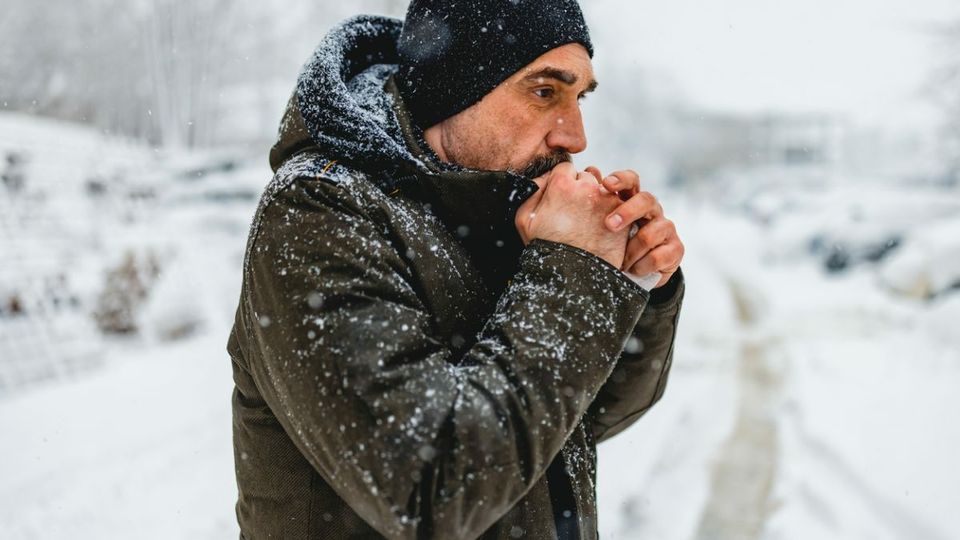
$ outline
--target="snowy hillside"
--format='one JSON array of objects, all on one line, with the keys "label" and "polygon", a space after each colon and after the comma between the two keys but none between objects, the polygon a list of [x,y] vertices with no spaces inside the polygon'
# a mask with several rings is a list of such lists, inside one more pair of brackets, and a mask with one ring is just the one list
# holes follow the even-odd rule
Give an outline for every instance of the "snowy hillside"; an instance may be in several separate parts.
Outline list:
[{"label": "snowy hillside", "polygon": [[[688,288],[671,378],[663,401],[635,426],[600,447],[599,495],[602,538],[943,539],[960,537],[960,473],[952,462],[960,450],[960,429],[952,413],[960,410],[960,339],[955,329],[960,313],[960,290],[958,196],[953,190],[850,182],[809,187],[783,182],[762,192],[725,187],[726,196],[696,197],[688,193],[659,193],[688,248],[684,266]],[[0,247],[0,457],[0,539],[236,538],[230,408],[231,376],[225,345],[237,299],[241,257],[256,199],[270,175],[263,155],[163,154],[71,126],[4,114],[0,118]]]},{"label": "snowy hillside", "polygon": [[0,237],[5,258],[0,270],[0,340],[6,353],[0,356],[0,393],[13,393],[38,382],[62,378],[101,364],[107,339],[135,335],[162,340],[172,334],[188,332],[212,318],[228,319],[230,310],[220,299],[238,285],[233,263],[243,248],[235,240],[245,235],[252,209],[268,171],[264,165],[250,167],[245,159],[213,155],[165,155],[127,141],[106,137],[88,128],[5,113],[0,116]]}]

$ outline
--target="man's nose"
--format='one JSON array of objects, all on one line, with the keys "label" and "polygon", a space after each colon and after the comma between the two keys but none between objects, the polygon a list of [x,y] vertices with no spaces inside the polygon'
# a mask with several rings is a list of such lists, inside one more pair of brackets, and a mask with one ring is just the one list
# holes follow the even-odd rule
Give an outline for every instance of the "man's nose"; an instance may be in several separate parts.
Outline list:
[{"label": "man's nose", "polygon": [[581,112],[578,106],[557,117],[556,124],[549,132],[546,141],[547,146],[552,150],[559,150],[567,152],[571,154],[576,154],[584,151],[587,146],[587,141],[584,129]]}]

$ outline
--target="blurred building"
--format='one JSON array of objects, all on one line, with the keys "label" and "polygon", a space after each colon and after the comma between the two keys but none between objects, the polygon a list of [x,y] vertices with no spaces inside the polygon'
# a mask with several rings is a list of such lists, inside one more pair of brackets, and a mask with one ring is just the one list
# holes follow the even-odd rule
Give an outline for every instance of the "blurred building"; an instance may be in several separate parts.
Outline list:
[{"label": "blurred building", "polygon": [[843,117],[825,113],[741,115],[703,112],[697,113],[676,113],[669,156],[671,182],[678,185],[707,182],[732,175],[743,175],[768,183],[800,181],[819,184],[865,180],[869,182],[909,183],[915,185],[944,183],[944,162],[940,141],[932,134],[905,130],[891,131],[876,127],[859,125]]},{"label": "blurred building", "polygon": [[801,169],[805,172],[824,172],[841,166],[845,159],[845,145],[847,130],[841,120],[825,114],[789,114],[741,115],[713,113],[680,113],[676,123],[678,133],[671,155],[673,181],[680,183],[705,178],[722,171],[764,168],[780,168]]}]

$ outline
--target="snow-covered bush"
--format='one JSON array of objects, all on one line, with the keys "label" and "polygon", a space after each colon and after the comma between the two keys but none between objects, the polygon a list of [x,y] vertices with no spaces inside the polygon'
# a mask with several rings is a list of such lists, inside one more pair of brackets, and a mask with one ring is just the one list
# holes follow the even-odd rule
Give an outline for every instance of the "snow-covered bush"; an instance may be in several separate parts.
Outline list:
[{"label": "snow-covered bush", "polygon": [[138,332],[137,314],[147,298],[160,272],[159,260],[150,249],[143,253],[128,249],[120,264],[108,270],[105,279],[104,287],[97,299],[97,304],[93,315],[99,329],[105,334],[130,334]]},{"label": "snow-covered bush", "polygon": [[207,323],[207,312],[204,301],[205,295],[200,284],[194,277],[205,268],[185,261],[183,256],[174,256],[165,266],[138,316],[138,324],[144,336],[157,341],[171,341],[190,337],[202,329]]}]

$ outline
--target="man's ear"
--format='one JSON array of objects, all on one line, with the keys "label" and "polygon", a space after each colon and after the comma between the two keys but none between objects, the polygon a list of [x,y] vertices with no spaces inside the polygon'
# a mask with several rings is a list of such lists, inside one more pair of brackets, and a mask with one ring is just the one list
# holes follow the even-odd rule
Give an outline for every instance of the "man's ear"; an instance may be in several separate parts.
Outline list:
[{"label": "man's ear", "polygon": [[424,139],[430,148],[442,162],[449,162],[442,143],[443,137],[444,121],[443,121],[424,130]]}]

